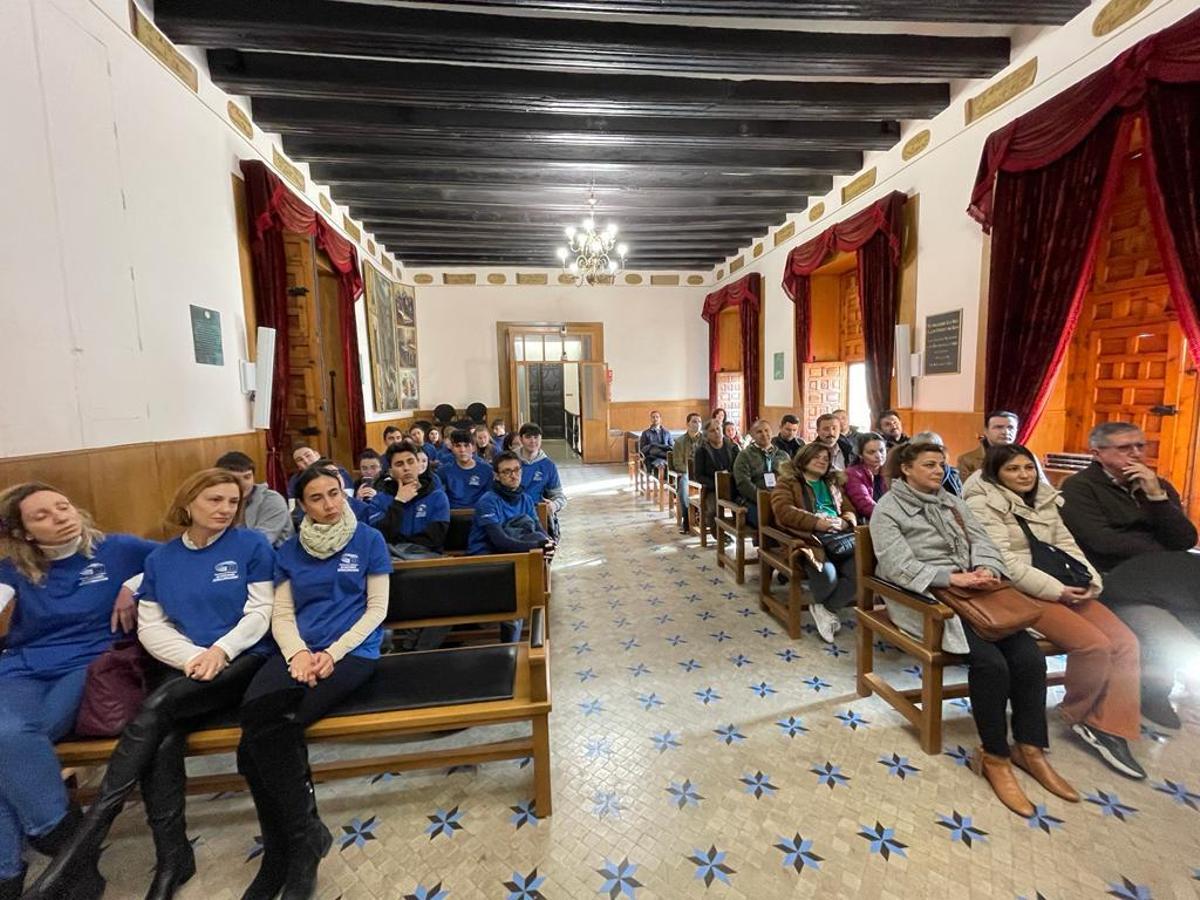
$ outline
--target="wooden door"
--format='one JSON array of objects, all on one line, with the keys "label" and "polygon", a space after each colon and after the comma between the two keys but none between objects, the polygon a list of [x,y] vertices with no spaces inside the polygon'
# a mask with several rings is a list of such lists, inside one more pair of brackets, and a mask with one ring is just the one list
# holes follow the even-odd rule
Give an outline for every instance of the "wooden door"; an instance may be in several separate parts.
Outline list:
[{"label": "wooden door", "polygon": [[287,405],[288,423],[288,440],[282,449],[285,457],[290,457],[290,444],[310,441],[318,452],[327,451],[320,440],[322,411],[321,360],[320,331],[316,301],[318,286],[312,237],[285,232],[284,243],[287,265],[288,301],[288,354],[289,376]]},{"label": "wooden door", "polygon": [[850,270],[839,277],[839,338],[840,360],[847,362],[865,362],[865,349],[862,314],[858,285],[858,270]]},{"label": "wooden door", "polygon": [[338,280],[331,270],[327,272],[322,267],[318,276],[318,310],[322,368],[322,413],[323,445],[321,452],[352,470],[355,466],[353,443],[349,420],[349,406],[339,306]]},{"label": "wooden door", "polygon": [[581,431],[581,453],[584,463],[599,463],[613,461],[620,458],[621,448],[619,436],[616,442],[610,439],[609,429],[610,423],[608,368],[605,362],[580,362],[578,367]]},{"label": "wooden door", "polygon": [[847,406],[848,400],[848,364],[842,361],[808,363],[804,364],[803,375],[803,412],[804,440],[813,440],[816,435],[816,421],[819,416]]},{"label": "wooden door", "polygon": [[716,381],[717,407],[726,410],[726,421],[737,425],[740,432],[744,431],[744,382],[743,373],[739,372],[718,372]]}]

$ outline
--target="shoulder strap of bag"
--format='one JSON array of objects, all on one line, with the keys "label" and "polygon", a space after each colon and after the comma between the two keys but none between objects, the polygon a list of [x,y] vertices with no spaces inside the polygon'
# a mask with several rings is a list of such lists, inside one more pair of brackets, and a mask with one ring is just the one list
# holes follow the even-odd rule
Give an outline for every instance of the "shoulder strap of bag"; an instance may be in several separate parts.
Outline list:
[{"label": "shoulder strap of bag", "polygon": [[967,542],[968,548],[971,549],[972,545],[970,534],[963,518],[956,506],[951,505],[950,508],[952,515],[962,531]]},{"label": "shoulder strap of bag", "polygon": [[1038,544],[1044,543],[1034,535],[1027,521],[1021,516],[1013,513],[1018,525],[1023,532],[1027,540],[1029,546],[1031,550]]}]

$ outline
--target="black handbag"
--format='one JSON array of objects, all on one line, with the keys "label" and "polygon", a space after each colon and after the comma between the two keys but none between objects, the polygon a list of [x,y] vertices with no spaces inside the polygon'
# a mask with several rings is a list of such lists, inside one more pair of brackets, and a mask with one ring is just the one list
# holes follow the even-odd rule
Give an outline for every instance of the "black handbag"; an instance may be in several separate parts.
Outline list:
[{"label": "black handbag", "polygon": [[1086,588],[1092,583],[1092,575],[1087,565],[1061,549],[1037,538],[1023,517],[1015,514],[1018,525],[1025,534],[1029,547],[1032,566],[1060,581],[1064,586],[1072,588]]},{"label": "black handbag", "polygon": [[843,531],[841,532],[818,532],[814,534],[820,543],[827,559],[836,564],[854,556],[856,547],[854,531]]}]

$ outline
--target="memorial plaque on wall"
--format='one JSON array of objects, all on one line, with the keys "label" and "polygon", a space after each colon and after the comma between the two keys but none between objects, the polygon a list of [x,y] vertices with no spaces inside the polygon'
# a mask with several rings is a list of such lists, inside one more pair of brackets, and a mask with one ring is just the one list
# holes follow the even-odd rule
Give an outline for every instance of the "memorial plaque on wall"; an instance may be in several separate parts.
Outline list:
[{"label": "memorial plaque on wall", "polygon": [[223,348],[220,317],[219,311],[190,304],[190,316],[195,360],[197,364],[223,366]]},{"label": "memorial plaque on wall", "polygon": [[954,311],[926,317],[924,375],[960,373],[961,369],[961,332],[962,310]]}]

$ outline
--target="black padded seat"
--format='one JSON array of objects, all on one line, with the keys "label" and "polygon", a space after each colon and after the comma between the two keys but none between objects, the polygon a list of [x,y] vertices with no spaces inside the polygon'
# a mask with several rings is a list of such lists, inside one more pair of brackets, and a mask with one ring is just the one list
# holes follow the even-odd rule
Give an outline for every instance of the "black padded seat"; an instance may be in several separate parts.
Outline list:
[{"label": "black padded seat", "polygon": [[470,566],[438,566],[404,569],[392,573],[387,621],[394,622],[446,617],[496,615],[516,612],[518,603],[516,579],[511,561]]},{"label": "black padded seat", "polygon": [[457,515],[452,515],[444,543],[444,551],[449,552],[466,552],[473,521],[473,516]]}]

